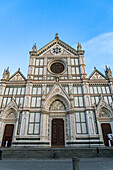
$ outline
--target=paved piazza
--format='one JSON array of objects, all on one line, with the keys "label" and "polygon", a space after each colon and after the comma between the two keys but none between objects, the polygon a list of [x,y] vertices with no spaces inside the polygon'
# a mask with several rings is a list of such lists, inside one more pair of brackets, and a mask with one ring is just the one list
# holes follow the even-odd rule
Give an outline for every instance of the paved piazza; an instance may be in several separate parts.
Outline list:
[{"label": "paved piazza", "polygon": [[[72,160],[70,159],[59,159],[53,160],[55,159],[47,160],[33,160],[29,159],[31,160],[1,160],[0,163],[0,170],[33,170],[72,170]],[[81,158],[79,164],[80,170],[113,170],[113,158]]]}]

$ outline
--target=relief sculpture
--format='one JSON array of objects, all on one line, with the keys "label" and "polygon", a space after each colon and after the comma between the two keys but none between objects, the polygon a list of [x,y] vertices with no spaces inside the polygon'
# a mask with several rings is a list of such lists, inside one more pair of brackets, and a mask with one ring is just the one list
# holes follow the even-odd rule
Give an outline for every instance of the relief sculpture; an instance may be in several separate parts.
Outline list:
[{"label": "relief sculpture", "polygon": [[58,101],[54,101],[50,107],[50,110],[53,110],[51,111],[56,110],[65,110],[65,108],[62,102],[61,102],[57,100]]}]

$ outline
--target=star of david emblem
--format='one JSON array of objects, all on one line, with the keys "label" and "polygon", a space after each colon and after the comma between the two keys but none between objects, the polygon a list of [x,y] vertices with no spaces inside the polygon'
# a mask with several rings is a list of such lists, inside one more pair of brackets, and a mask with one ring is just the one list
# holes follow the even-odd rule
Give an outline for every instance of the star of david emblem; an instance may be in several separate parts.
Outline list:
[{"label": "star of david emblem", "polygon": [[61,53],[61,48],[55,47],[57,48],[53,48],[53,53],[57,54],[60,53]]}]

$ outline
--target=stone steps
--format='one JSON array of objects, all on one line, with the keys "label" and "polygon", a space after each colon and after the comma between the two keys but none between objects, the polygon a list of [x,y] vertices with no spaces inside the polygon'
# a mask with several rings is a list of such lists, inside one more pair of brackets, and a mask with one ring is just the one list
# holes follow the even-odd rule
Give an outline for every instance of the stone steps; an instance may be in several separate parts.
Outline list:
[{"label": "stone steps", "polygon": [[[3,161],[5,159],[42,159],[59,158],[70,158],[74,157],[85,158],[97,157],[97,148],[28,148],[24,147],[22,148],[2,148],[2,157]],[[99,148],[99,157],[113,157],[113,148]]]}]

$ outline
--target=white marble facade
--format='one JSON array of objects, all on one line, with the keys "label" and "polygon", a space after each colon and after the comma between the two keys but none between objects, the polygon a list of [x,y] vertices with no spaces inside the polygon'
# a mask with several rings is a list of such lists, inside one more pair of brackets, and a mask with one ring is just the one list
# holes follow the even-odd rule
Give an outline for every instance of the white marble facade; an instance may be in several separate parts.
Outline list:
[{"label": "white marble facade", "polygon": [[[87,77],[84,55],[84,51],[78,42],[77,51],[59,39],[58,34],[56,34],[54,40],[39,50],[37,50],[36,43],[30,52],[30,60],[27,78],[26,79],[19,69],[10,77],[9,68],[5,69],[0,84],[0,145],[3,147],[27,146],[46,147],[59,146],[59,141],[60,139],[63,147],[89,147],[106,146],[107,144],[104,138],[106,137],[106,133],[113,133],[113,104],[112,100],[113,88],[113,79],[111,69],[106,67],[105,76],[95,68],[91,75]],[[54,143],[56,132],[54,132],[59,130],[56,144]],[[109,127],[106,132],[105,127]],[[61,126],[59,121],[63,122]],[[13,125],[11,127],[7,125]],[[57,122],[57,124],[53,125]]]}]

